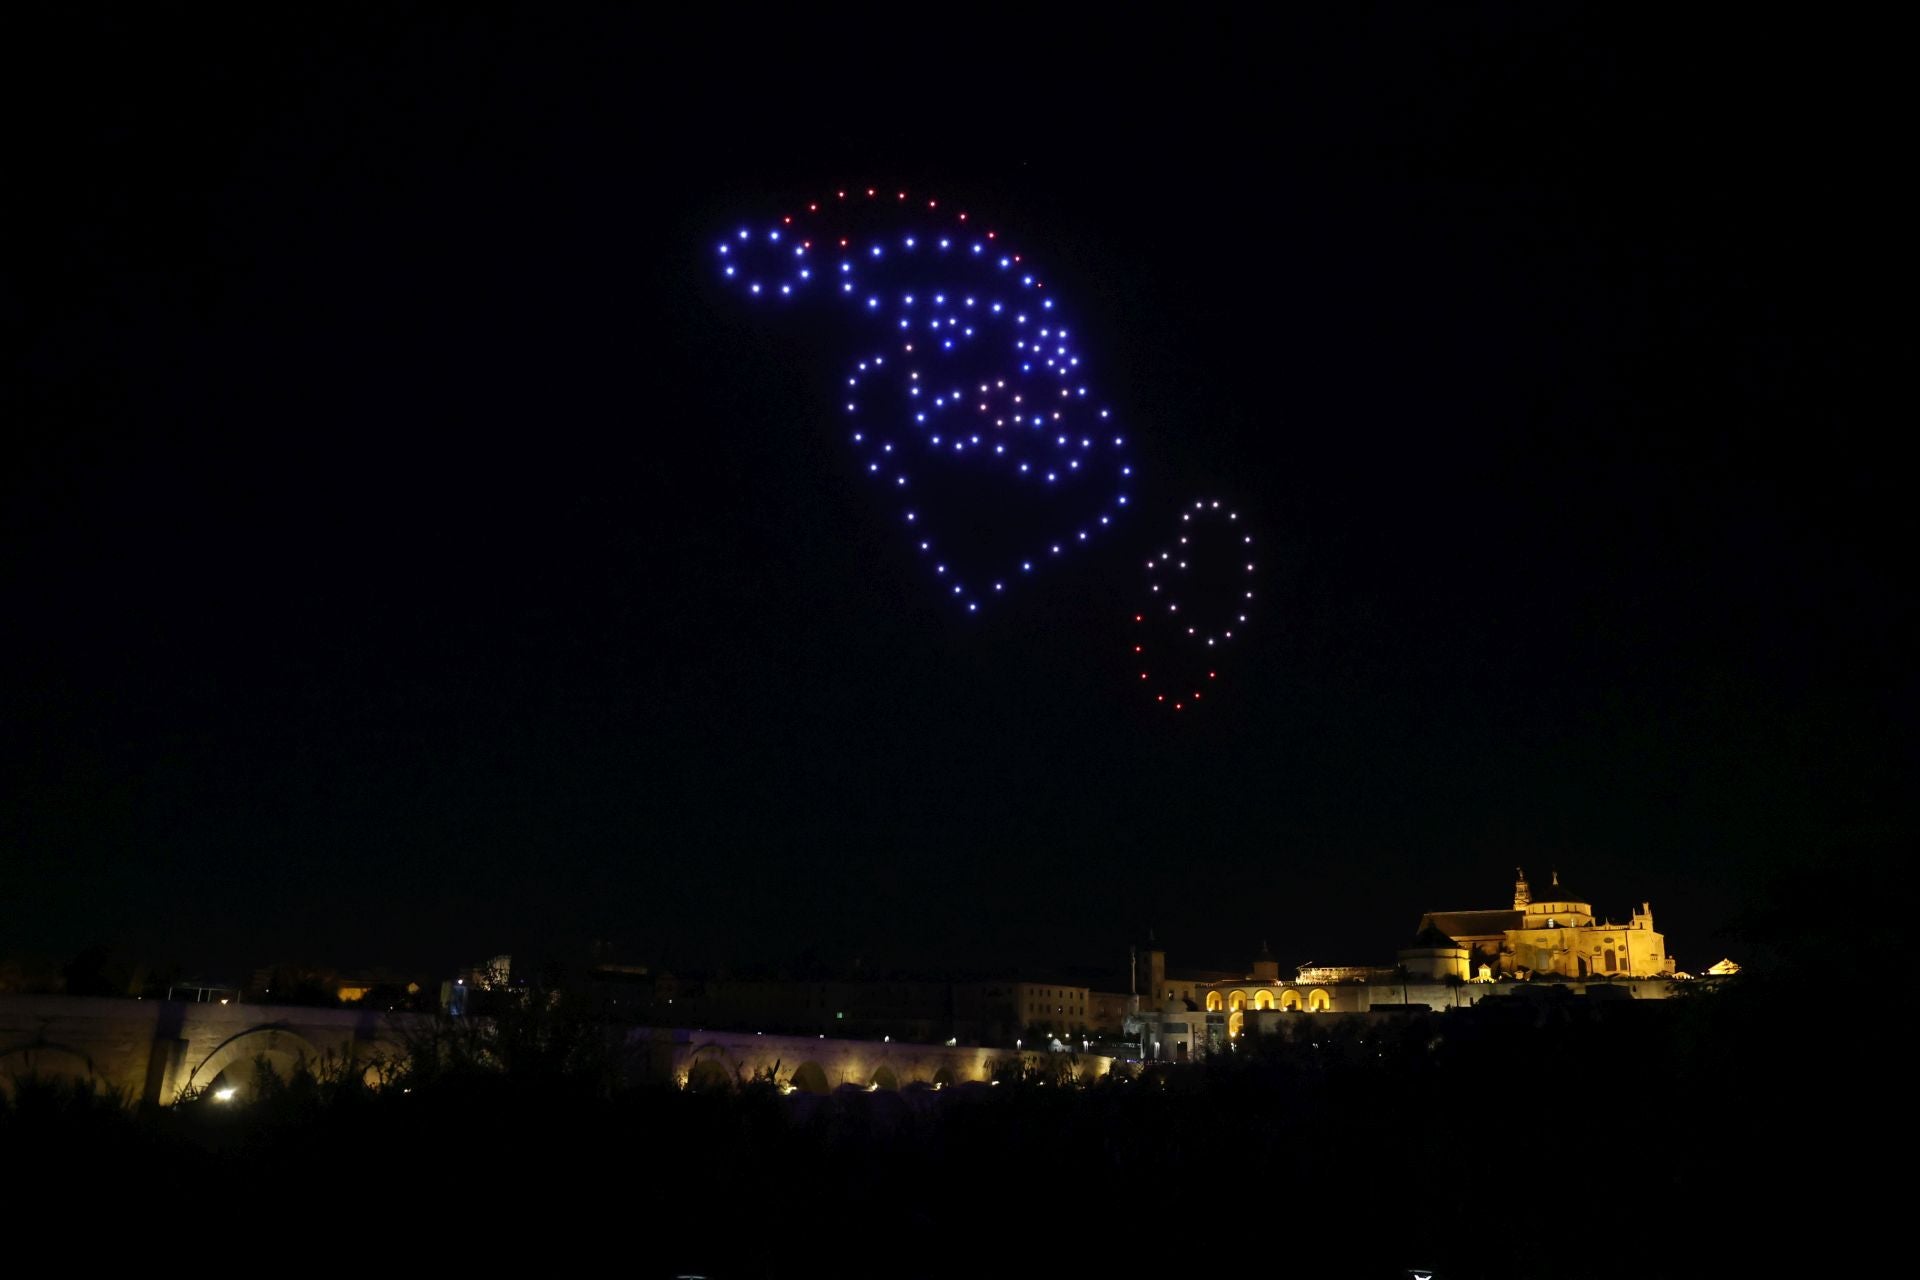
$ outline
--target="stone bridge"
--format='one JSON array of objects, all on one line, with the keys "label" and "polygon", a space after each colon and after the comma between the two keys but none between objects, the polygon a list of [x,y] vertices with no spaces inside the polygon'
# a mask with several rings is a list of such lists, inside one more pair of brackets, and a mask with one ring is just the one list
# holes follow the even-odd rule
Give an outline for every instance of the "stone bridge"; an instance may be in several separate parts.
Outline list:
[{"label": "stone bridge", "polygon": [[[52,996],[0,996],[0,1093],[23,1075],[97,1081],[135,1102],[166,1105],[199,1091],[246,1093],[261,1058],[283,1076],[302,1060],[315,1069],[357,1070],[376,1084],[381,1065],[404,1056],[409,1029],[429,1024],[427,1015],[267,1005]],[[825,1093],[843,1085],[883,1089],[986,1081],[1017,1057],[1029,1068],[1070,1072],[1077,1078],[1098,1078],[1112,1067],[1109,1057],[982,1048],[640,1027],[627,1035],[637,1075],[696,1088],[731,1086],[762,1077],[793,1091]]]},{"label": "stone bridge", "polygon": [[170,1104],[189,1091],[249,1088],[257,1060],[264,1059],[283,1076],[302,1058],[317,1070],[332,1064],[365,1072],[404,1053],[405,1021],[382,1011],[207,1002],[11,995],[0,997],[0,1091],[9,1091],[15,1078],[28,1074],[69,1079],[92,1079],[124,1094],[130,1102]]},{"label": "stone bridge", "polygon": [[1074,1079],[1090,1081],[1108,1074],[1113,1059],[1097,1055],[815,1037],[768,1035],[752,1032],[638,1028],[630,1037],[641,1070],[653,1079],[669,1079],[690,1089],[730,1087],[761,1077],[794,1091],[825,1093],[844,1086],[888,1090],[916,1084],[934,1086],[986,1082],[1017,1059],[1028,1069],[1071,1073]]}]

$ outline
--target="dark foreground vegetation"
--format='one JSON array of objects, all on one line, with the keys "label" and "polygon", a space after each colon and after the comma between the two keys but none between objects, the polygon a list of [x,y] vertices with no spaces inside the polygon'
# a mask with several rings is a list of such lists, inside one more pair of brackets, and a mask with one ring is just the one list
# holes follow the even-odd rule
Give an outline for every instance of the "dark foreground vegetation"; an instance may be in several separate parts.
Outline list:
[{"label": "dark foreground vegetation", "polygon": [[1732,1275],[1764,1262],[1767,1274],[1851,1274],[1874,1224],[1875,1182],[1851,1153],[1872,1144],[1898,1070],[1887,1025],[1822,1011],[1819,980],[1783,972],[1745,976],[1709,994],[1664,1003],[1583,1001],[1555,992],[1462,1010],[1370,1021],[1301,1017],[1298,1035],[1250,1041],[1212,1062],[1071,1087],[1043,1074],[945,1090],[787,1095],[772,1081],[698,1092],[634,1081],[611,1027],[562,1003],[425,1038],[377,1090],[326,1063],[287,1082],[264,1076],[245,1106],[204,1098],[143,1113],[73,1088],[22,1080],[0,1115],[0,1144],[19,1224],[99,1223],[102,1237],[209,1256],[319,1256],[547,1270],[608,1267],[629,1276],[1407,1275],[1415,1267],[1443,1277]]}]

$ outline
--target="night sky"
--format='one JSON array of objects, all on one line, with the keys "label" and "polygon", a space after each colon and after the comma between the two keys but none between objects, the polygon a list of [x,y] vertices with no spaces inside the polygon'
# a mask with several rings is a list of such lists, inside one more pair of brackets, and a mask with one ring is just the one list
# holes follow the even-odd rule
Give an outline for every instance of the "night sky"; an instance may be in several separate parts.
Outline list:
[{"label": "night sky", "polygon": [[[644,16],[104,17],[16,28],[8,61],[5,430],[0,495],[0,950],[62,958],[98,941],[226,977],[283,960],[432,969],[604,940],[618,955],[686,967],[826,963],[1008,971],[1122,962],[1149,926],[1182,962],[1244,964],[1264,937],[1282,963],[1387,963],[1423,910],[1505,906],[1516,863],[1540,884],[1551,870],[1616,918],[1647,898],[1683,965],[1741,953],[1734,923],[1780,871],[1903,840],[1912,751],[1912,601],[1898,547],[1909,482],[1856,389],[1874,361],[1857,190],[1874,82],[1833,32],[1656,24],[1652,13],[1520,6],[1268,15],[1167,30],[1108,20],[1043,32],[953,10],[938,29],[731,17],[705,26]],[[778,323],[717,286],[711,249],[722,233],[849,183],[899,186],[976,209],[1043,261],[1138,458],[1132,525],[987,617],[948,609],[842,439],[833,390],[855,345],[830,312]],[[1261,534],[1263,606],[1221,699],[1175,719],[1131,687],[1125,625],[1181,503],[1227,498]]]}]

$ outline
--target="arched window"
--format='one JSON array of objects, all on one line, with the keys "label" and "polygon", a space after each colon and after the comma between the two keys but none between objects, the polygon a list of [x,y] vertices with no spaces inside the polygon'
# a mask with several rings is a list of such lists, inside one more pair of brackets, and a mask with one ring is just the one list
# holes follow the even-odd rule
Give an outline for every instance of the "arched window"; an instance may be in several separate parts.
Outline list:
[{"label": "arched window", "polygon": [[1223,1007],[1223,999],[1218,991],[1208,991],[1206,998],[1206,1010],[1211,1011],[1220,1011]]}]

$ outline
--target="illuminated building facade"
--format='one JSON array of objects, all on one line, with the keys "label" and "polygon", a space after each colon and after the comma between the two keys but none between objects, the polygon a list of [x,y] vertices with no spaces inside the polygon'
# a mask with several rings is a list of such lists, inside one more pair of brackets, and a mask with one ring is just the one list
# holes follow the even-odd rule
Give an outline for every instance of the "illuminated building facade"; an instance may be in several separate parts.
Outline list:
[{"label": "illuminated building facade", "polygon": [[1136,1011],[1126,1019],[1124,1033],[1148,1059],[1180,1061],[1225,1045],[1246,1032],[1277,1030],[1288,1015],[1323,1013],[1396,1015],[1410,1011],[1470,1006],[1483,999],[1529,990],[1529,979],[1567,980],[1574,995],[1585,995],[1587,982],[1602,984],[1612,998],[1661,999],[1669,994],[1676,974],[1662,934],[1655,930],[1650,904],[1642,902],[1623,924],[1605,920],[1558,882],[1558,875],[1536,900],[1522,872],[1517,877],[1512,909],[1426,913],[1393,967],[1301,966],[1291,979],[1281,979],[1278,964],[1264,946],[1247,974],[1210,971],[1168,972],[1164,952],[1152,947],[1135,960]]},{"label": "illuminated building facade", "polygon": [[1650,902],[1632,910],[1627,921],[1618,923],[1597,918],[1590,905],[1559,885],[1557,873],[1538,899],[1533,896],[1523,870],[1517,870],[1512,909],[1428,913],[1419,926],[1450,937],[1468,951],[1473,977],[1551,973],[1574,979],[1611,976],[1652,977],[1673,973],[1674,966],[1662,935],[1655,930]]}]

